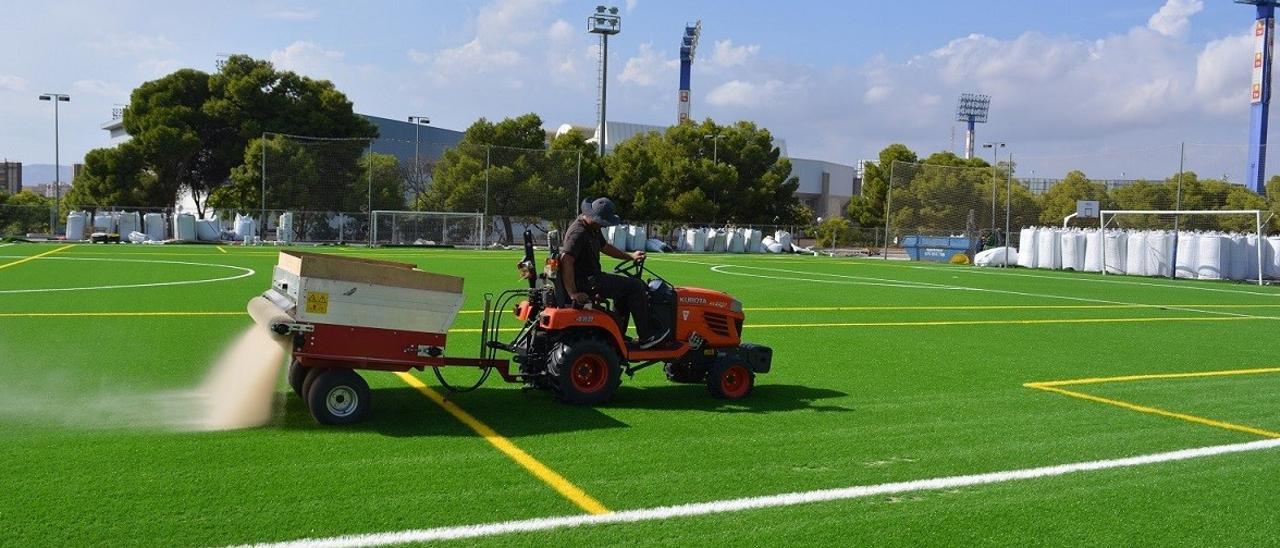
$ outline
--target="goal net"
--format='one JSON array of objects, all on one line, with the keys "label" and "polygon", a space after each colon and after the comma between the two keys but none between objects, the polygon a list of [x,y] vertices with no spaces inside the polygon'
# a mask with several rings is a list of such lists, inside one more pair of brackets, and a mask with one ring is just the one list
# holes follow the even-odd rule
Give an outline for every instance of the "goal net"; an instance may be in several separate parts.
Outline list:
[{"label": "goal net", "polygon": [[1280,268],[1273,264],[1280,255],[1280,237],[1265,238],[1266,224],[1270,221],[1268,212],[1261,210],[1233,209],[1211,210],[1104,210],[1100,211],[1101,232],[1094,235],[1089,232],[1067,231],[1063,238],[1082,237],[1102,243],[1084,251],[1095,256],[1104,274],[1116,274],[1218,280],[1224,279],[1253,281],[1261,285],[1264,279],[1280,274]]},{"label": "goal net", "polygon": [[372,212],[372,245],[411,246],[451,245],[456,246],[480,247],[484,246],[483,213],[461,213],[426,211],[376,210]]},{"label": "goal net", "polygon": [[968,242],[970,255],[988,242],[1003,245],[1007,226],[1018,227],[1036,223],[1038,212],[1034,198],[1027,189],[1011,177],[1008,163],[1002,162],[995,167],[963,167],[894,161],[890,167],[889,188],[886,200],[885,228],[888,247],[902,246],[911,237],[964,237]]}]

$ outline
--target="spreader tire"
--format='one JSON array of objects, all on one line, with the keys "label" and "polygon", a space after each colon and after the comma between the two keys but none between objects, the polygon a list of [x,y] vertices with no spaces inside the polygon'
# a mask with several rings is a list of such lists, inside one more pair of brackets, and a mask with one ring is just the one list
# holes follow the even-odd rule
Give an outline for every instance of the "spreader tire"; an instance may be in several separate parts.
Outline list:
[{"label": "spreader tire", "polygon": [[301,390],[298,395],[309,408],[309,402],[308,395],[310,392],[310,388],[316,378],[329,369],[314,367],[302,368],[306,373],[303,373],[303,381],[300,386]]},{"label": "spreader tire", "polygon": [[368,385],[360,375],[349,369],[325,369],[318,374],[311,380],[306,399],[312,415],[318,423],[326,425],[343,425],[359,422],[369,410],[371,402],[371,395]]},{"label": "spreader tire", "polygon": [[707,386],[712,396],[722,399],[733,400],[740,399],[747,396],[752,390],[754,386],[755,373],[739,361],[720,361],[711,366],[706,379]]},{"label": "spreader tire", "polygon": [[303,388],[305,379],[310,369],[301,365],[298,360],[292,360],[288,368],[287,379],[290,387],[299,397],[305,399],[305,392]]},{"label": "spreader tire", "polygon": [[560,401],[576,405],[598,405],[608,402],[614,395],[621,381],[622,372],[617,353],[611,345],[597,337],[587,335],[566,338],[553,347],[548,364],[548,370],[553,376],[553,392]]}]

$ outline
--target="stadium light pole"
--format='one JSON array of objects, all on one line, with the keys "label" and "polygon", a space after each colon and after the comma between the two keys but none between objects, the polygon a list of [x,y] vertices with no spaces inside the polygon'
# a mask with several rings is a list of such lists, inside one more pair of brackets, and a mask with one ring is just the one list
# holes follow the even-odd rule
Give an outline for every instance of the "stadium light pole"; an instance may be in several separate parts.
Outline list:
[{"label": "stadium light pole", "polygon": [[429,117],[423,116],[407,116],[408,122],[414,124],[415,130],[415,143],[414,166],[414,183],[420,190],[421,186],[421,167],[419,155],[419,127],[430,123]]},{"label": "stadium light pole", "polygon": [[997,189],[997,181],[996,177],[997,173],[998,157],[999,149],[1005,148],[1008,143],[1002,142],[989,142],[982,145],[984,149],[991,149],[993,157],[992,167],[993,173],[993,179],[991,217],[991,228],[993,235],[996,229],[996,215]]},{"label": "stadium light pole", "polygon": [[50,227],[52,235],[56,235],[58,231],[57,220],[60,210],[60,138],[59,115],[59,102],[70,102],[70,96],[66,94],[52,93],[46,93],[39,96],[39,100],[44,101],[52,101],[54,106],[55,118],[55,203],[54,207],[51,211],[51,220]]},{"label": "stadium light pole", "polygon": [[965,151],[965,159],[971,159],[974,153],[975,125],[979,123],[986,123],[988,119],[991,97],[983,94],[962,93],[957,106],[956,115],[956,120],[967,124]]},{"label": "stadium light pole", "polygon": [[599,87],[600,91],[599,106],[599,132],[598,145],[600,158],[605,155],[605,145],[607,138],[606,114],[607,94],[608,37],[617,34],[621,31],[621,21],[618,8],[599,5],[595,8],[595,13],[587,17],[587,32],[600,35],[600,70]]}]

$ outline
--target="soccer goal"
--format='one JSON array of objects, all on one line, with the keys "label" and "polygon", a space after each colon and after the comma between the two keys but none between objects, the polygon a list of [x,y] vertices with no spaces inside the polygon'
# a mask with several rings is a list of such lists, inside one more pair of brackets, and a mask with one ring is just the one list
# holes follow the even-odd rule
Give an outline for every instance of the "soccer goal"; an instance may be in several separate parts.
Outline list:
[{"label": "soccer goal", "polygon": [[427,246],[442,245],[484,247],[483,217],[482,213],[460,213],[448,212],[375,210],[372,214],[371,244],[386,246]]},{"label": "soccer goal", "polygon": [[1268,272],[1268,257],[1276,256],[1268,248],[1280,245],[1280,240],[1270,241],[1264,237],[1264,224],[1270,219],[1264,210],[1101,210],[1099,214],[1102,248],[1100,255],[1102,273],[1219,280],[1226,279],[1254,281],[1261,286]]}]

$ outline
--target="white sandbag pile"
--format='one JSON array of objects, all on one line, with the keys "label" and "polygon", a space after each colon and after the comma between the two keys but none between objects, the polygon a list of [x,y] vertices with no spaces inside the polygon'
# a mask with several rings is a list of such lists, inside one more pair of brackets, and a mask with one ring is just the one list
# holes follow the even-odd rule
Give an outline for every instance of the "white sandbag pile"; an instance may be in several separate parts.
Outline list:
[{"label": "white sandbag pile", "polygon": [[1100,272],[1103,258],[1103,234],[1100,230],[1089,229],[1084,231],[1084,247],[1081,252],[1084,256],[1083,272]]},{"label": "white sandbag pile", "polygon": [[178,213],[173,217],[174,227],[174,239],[180,241],[197,241],[197,231],[195,215],[188,213]]},{"label": "white sandbag pile", "polygon": [[628,227],[627,243],[625,249],[627,251],[647,251],[647,229],[643,226],[632,225]]},{"label": "white sandbag pile", "polygon": [[1020,232],[1019,240],[1018,259],[1017,265],[1026,268],[1036,268],[1037,264],[1037,244],[1038,242],[1037,233],[1039,229],[1035,227],[1023,228]]},{"label": "white sandbag pile", "polygon": [[1105,264],[1106,273],[1136,276],[1206,279],[1257,280],[1260,257],[1264,277],[1280,277],[1280,235],[1260,241],[1255,234],[1159,230],[1087,229],[1068,229],[1029,227],[1021,230],[1016,265],[1027,268],[1061,269],[1089,272],[1101,272]]},{"label": "white sandbag pile", "polygon": [[84,240],[86,229],[89,219],[89,213],[82,211],[71,211],[68,216],[65,228],[65,239],[71,241],[77,241]]},{"label": "white sandbag pile", "polygon": [[148,213],[143,216],[143,232],[145,233],[147,241],[162,241],[166,239],[166,225],[164,215],[160,213]]},{"label": "white sandbag pile", "polygon": [[974,258],[974,265],[983,267],[992,266],[1002,266],[1017,265],[1019,257],[1017,250],[1011,247],[997,247],[982,251],[976,254]]}]

